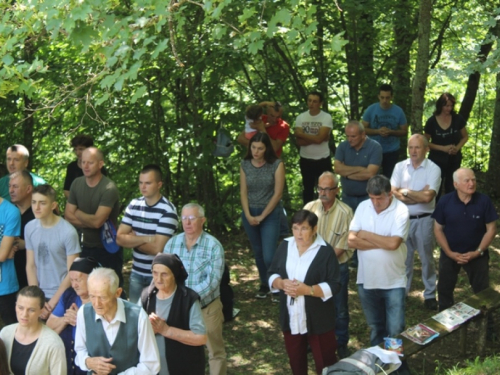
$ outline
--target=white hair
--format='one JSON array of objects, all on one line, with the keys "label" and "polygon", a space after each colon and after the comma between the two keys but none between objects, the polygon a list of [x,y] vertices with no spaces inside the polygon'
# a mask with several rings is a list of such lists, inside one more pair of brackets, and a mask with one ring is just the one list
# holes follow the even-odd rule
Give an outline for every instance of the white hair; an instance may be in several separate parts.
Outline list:
[{"label": "white hair", "polygon": [[108,282],[110,291],[112,294],[116,293],[119,286],[119,279],[115,271],[109,268],[100,267],[93,270],[90,274],[88,278],[88,283],[95,279],[96,280],[105,280]]}]

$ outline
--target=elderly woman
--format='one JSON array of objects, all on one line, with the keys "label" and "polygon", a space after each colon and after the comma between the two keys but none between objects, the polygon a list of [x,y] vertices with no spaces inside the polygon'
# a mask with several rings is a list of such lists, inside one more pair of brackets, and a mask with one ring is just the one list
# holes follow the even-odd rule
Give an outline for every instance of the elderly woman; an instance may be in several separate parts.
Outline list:
[{"label": "elderly woman", "polygon": [[16,304],[16,313],[19,324],[17,323],[4,327],[0,333],[0,339],[2,339],[5,345],[7,353],[9,367],[12,374],[17,375],[67,375],[65,349],[62,340],[54,331],[44,325],[39,319],[45,304],[45,294],[38,286],[27,286],[18,293]]},{"label": "elderly woman", "polygon": [[260,287],[256,297],[262,299],[267,297],[269,290],[267,283],[267,270],[273,259],[279,237],[280,229],[281,208],[280,201],[283,192],[285,177],[284,165],[281,160],[277,158],[272,146],[269,136],[265,133],[258,132],[251,138],[247,153],[240,167],[240,190],[242,209],[242,221],[253,251],[260,279]]},{"label": "elderly woman", "polygon": [[155,333],[161,360],[161,368],[160,375],[203,375],[205,370],[205,361],[204,346],[207,338],[200,305],[198,294],[184,285],[188,275],[182,262],[176,254],[158,253],[154,259],[152,265],[152,271],[153,281],[149,287],[144,289],[141,298],[142,305],[148,314]]},{"label": "elderly woman", "polygon": [[454,191],[453,174],[461,165],[462,156],[461,149],[468,140],[468,136],[465,119],[454,111],[454,107],[456,100],[454,96],[448,93],[444,93],[436,100],[436,108],[433,114],[427,121],[424,128],[425,135],[430,142],[429,144],[430,152],[428,158],[440,167],[442,180],[440,189],[437,196],[436,201],[440,198],[441,187],[444,183],[445,194]]},{"label": "elderly woman", "polygon": [[334,364],[337,360],[335,354],[337,347],[335,332],[335,304],[332,296],[340,290],[339,265],[333,248],[322,239],[317,233],[317,226],[318,218],[314,213],[302,209],[292,216],[292,225],[293,237],[288,238],[279,245],[269,271],[269,284],[273,292],[280,289],[280,323],[291,368],[294,375],[307,375],[308,371],[307,360],[307,347],[309,343],[315,361],[317,374],[321,374],[323,368]]}]

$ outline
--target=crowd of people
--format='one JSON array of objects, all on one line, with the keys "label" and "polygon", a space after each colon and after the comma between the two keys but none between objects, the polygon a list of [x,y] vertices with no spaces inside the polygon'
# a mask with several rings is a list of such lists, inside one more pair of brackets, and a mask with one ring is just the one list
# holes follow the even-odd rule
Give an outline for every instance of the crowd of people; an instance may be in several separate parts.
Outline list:
[{"label": "crowd of people", "polygon": [[[280,156],[291,129],[282,118],[283,108],[279,102],[264,102],[246,108],[246,126],[237,139],[248,150],[240,165],[241,219],[255,258],[260,280],[256,298],[268,298],[279,306],[280,324],[292,374],[307,375],[309,349],[313,356],[317,374],[349,355],[349,265],[357,267],[357,291],[370,331],[370,345],[379,345],[385,337],[394,337],[405,329],[405,301],[411,290],[415,250],[422,261],[423,303],[428,310],[444,310],[454,304],[453,293],[460,269],[464,267],[475,294],[488,287],[488,248],[496,234],[497,213],[489,197],[477,192],[474,171],[460,167],[462,146],[468,141],[464,120],[453,111],[455,97],[445,93],[437,100],[435,114],[427,121],[424,134],[413,134],[408,141],[408,159],[398,162],[401,140],[409,134],[404,112],[393,103],[392,87],[381,85],[378,102],[368,107],[361,122],[350,120],[345,127],[346,140],[338,145],[332,162],[330,143],[333,125],[331,116],[322,110],[323,97],[317,91],[308,94],[308,110],[297,117],[294,134],[300,154],[304,207],[291,216],[291,235],[278,244],[280,234],[289,232],[281,200],[285,183],[285,165]],[[28,171],[29,152],[19,143],[7,148],[8,175],[0,179],[0,316],[5,326],[0,332],[0,375],[6,374],[205,374],[205,345],[208,351],[210,375],[227,374],[221,282],[226,261],[222,244],[203,229],[206,219],[203,207],[197,203],[186,203],[178,217],[176,206],[161,194],[163,177],[159,166],[151,164],[141,169],[138,179],[141,196],[130,201],[120,222],[118,186],[106,175],[103,153],[93,145],[92,137],[79,135],[70,142],[78,159],[68,166],[63,192],[67,200],[63,218],[58,208],[55,190],[41,177]],[[134,249],[128,294],[123,289],[123,247]],[[433,255],[436,240],[441,249],[437,273]],[[404,362],[400,373],[409,370]]]}]

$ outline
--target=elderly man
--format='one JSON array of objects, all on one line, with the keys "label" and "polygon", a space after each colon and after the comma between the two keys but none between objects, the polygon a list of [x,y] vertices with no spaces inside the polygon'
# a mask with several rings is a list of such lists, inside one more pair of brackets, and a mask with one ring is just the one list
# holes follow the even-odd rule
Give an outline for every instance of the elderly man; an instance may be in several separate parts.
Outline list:
[{"label": "elderly man", "polygon": [[143,197],[132,200],[126,209],[125,214],[117,232],[117,243],[121,246],[133,249],[133,257],[132,270],[129,281],[129,300],[137,303],[143,289],[151,284],[152,278],[151,267],[155,255],[162,252],[168,240],[175,234],[178,224],[178,218],[175,206],[161,194],[162,182],[162,176],[161,169],[156,165],[151,164],[144,167],[139,174],[139,187]]},{"label": "elderly man", "polygon": [[408,133],[408,127],[406,117],[402,109],[398,106],[392,103],[393,95],[393,87],[387,83],[380,86],[378,95],[379,103],[375,103],[369,106],[363,115],[363,124],[366,129],[366,133],[374,140],[380,143],[383,151],[382,172],[386,177],[390,178],[399,157],[400,142],[400,138],[406,138]]},{"label": "elderly man", "polygon": [[119,194],[115,183],[101,173],[104,162],[103,153],[95,147],[89,147],[82,152],[82,164],[84,176],[76,178],[70,188],[70,193],[65,210],[65,218],[76,227],[82,229],[83,236],[81,257],[93,257],[104,267],[112,268],[117,274],[120,280],[120,285],[123,285],[122,269],[123,263],[123,249],[119,248],[117,252],[111,253],[106,250],[101,240],[101,229],[108,219],[116,226],[118,216],[120,209]]},{"label": "elderly man", "polygon": [[[289,135],[289,125],[281,118],[283,110],[283,108],[279,102],[264,101],[264,102],[259,103],[259,106],[266,108],[266,114],[262,116],[262,122],[258,122],[258,126],[257,131],[264,132],[269,135],[273,148],[277,156],[280,157],[282,153],[282,148]],[[245,138],[245,132],[244,131],[239,134],[237,141],[238,143],[247,148],[250,140]]]},{"label": "elderly man", "polygon": [[84,304],[90,302],[87,285],[88,275],[96,268],[100,266],[93,258],[76,258],[72,264],[69,271],[69,278],[72,285],[64,293],[47,321],[47,326],[59,334],[65,345],[68,375],[84,375],[88,372],[80,369],[75,363],[76,354],[74,350],[74,344],[76,329],[76,322],[78,309]]},{"label": "elderly man", "polygon": [[[25,146],[18,144],[8,147],[6,154],[6,161],[7,167],[9,174],[27,169],[29,162],[29,152]],[[8,175],[0,178],[0,196],[5,199],[10,201],[9,186],[10,176]],[[42,184],[45,184],[46,182],[43,178],[35,174],[36,173],[29,172],[32,177],[32,183],[35,187]]]},{"label": "elderly man", "polygon": [[368,180],[367,191],[370,199],[360,203],[350,227],[348,242],[349,246],[359,249],[359,265],[357,275],[358,292],[366,319],[371,331],[370,340],[372,345],[377,345],[381,343],[384,337],[393,337],[403,331],[405,327],[405,307],[406,269],[405,264],[407,253],[405,242],[408,235],[409,225],[409,215],[407,206],[392,196],[390,181],[385,176],[377,175]]},{"label": "elderly man", "polygon": [[77,315],[75,345],[76,356],[75,363],[83,370],[98,374],[157,374],[160,369],[160,361],[158,349],[152,327],[146,312],[139,306],[119,298],[122,291],[118,286],[118,277],[113,269],[103,268],[94,269],[88,278],[88,291],[91,303],[84,304],[78,311]]},{"label": "elderly man", "polygon": [[353,217],[353,213],[350,207],[336,198],[339,188],[339,179],[334,173],[327,171],[320,176],[318,182],[317,191],[319,195],[319,199],[305,205],[304,209],[308,210],[314,213],[318,216],[318,232],[324,240],[330,244],[334,250],[339,261],[340,277],[340,292],[334,295],[336,311],[336,319],[335,332],[338,346],[337,351],[340,358],[347,358],[350,354],[347,347],[349,336],[348,328],[349,324],[348,293],[349,276],[348,261],[352,255],[352,251],[348,247],[347,241],[348,237],[350,223]]},{"label": "elderly man", "polygon": [[14,243],[13,250],[15,252],[14,261],[20,289],[28,285],[27,275],[26,274],[26,249],[24,232],[26,224],[35,218],[31,204],[33,187],[32,176],[26,169],[10,174],[9,191],[11,202],[17,206],[21,214],[21,229],[19,237],[17,237]]},{"label": "elderly man", "polygon": [[454,304],[454,299],[453,295],[459,271],[463,267],[467,274],[473,291],[477,293],[489,287],[489,267],[488,263],[489,257],[488,248],[496,234],[496,222],[498,215],[490,199],[486,195],[476,192],[476,180],[473,170],[465,168],[460,168],[452,174],[456,191],[441,197],[432,216],[435,220],[434,231],[437,241],[441,248],[441,253],[439,261],[439,278],[438,283],[439,311],[446,309]]},{"label": "elderly man", "polygon": [[189,275],[185,285],[194,290],[200,296],[203,316],[207,332],[207,345],[209,356],[210,375],[227,374],[226,354],[222,334],[223,316],[219,288],[220,283],[224,268],[224,249],[218,240],[204,231],[203,226],[206,220],[203,209],[199,204],[189,203],[182,208],[181,218],[184,232],[171,238],[165,246],[164,253],[177,254],[182,261]]},{"label": "elderly man", "polygon": [[435,198],[441,182],[441,172],[439,167],[426,157],[429,148],[427,138],[420,134],[415,134],[408,140],[408,149],[410,157],[406,160],[396,164],[391,180],[393,196],[408,206],[410,217],[410,229],[407,242],[408,252],[406,263],[406,270],[407,280],[406,295],[410,290],[413,273],[414,253],[418,250],[422,266],[422,277],[425,288],[424,295],[424,306],[431,310],[437,310],[436,291],[436,274],[433,253],[434,248],[433,223],[431,216],[435,206]]},{"label": "elderly man", "polygon": [[321,174],[325,171],[332,171],[332,166],[330,154],[329,141],[333,125],[331,115],[321,110],[323,102],[323,95],[319,92],[310,92],[307,98],[308,111],[304,112],[297,117],[295,127],[295,136],[297,145],[300,146],[300,169],[302,177],[303,189],[303,202],[305,204],[313,200],[314,194],[314,185]]}]

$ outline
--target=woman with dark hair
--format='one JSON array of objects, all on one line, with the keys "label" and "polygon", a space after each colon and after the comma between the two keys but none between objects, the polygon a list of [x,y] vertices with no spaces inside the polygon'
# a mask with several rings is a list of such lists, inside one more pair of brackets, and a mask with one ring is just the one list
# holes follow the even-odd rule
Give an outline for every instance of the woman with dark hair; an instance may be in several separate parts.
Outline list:
[{"label": "woman with dark hair", "polygon": [[16,314],[19,323],[12,324],[3,328],[0,332],[0,338],[4,342],[7,352],[8,364],[10,368],[10,372],[15,375],[67,375],[65,349],[62,340],[56,333],[42,323],[39,319],[45,304],[45,294],[38,286],[28,286],[19,291],[17,296],[16,307]]},{"label": "woman with dark hair", "polygon": [[269,292],[269,288],[267,284],[267,270],[273,259],[280,232],[280,212],[281,208],[280,201],[283,191],[285,179],[285,173],[284,166],[281,160],[277,158],[267,133],[258,132],[250,140],[247,153],[240,167],[240,189],[242,209],[242,222],[249,239],[254,255],[260,278],[260,288],[256,296],[258,298],[265,298]]},{"label": "woman with dark hair", "polygon": [[198,294],[184,285],[188,275],[180,258],[176,254],[158,253],[154,259],[152,265],[152,272],[153,280],[150,286],[143,290],[140,303],[149,316],[155,334],[160,355],[161,375],[203,375],[205,371],[205,357],[204,348],[207,338]]},{"label": "woman with dark hair", "polygon": [[308,343],[315,361],[317,374],[321,374],[324,367],[334,364],[337,360],[335,353],[337,348],[335,333],[335,303],[332,297],[340,290],[339,264],[333,248],[317,234],[317,227],[318,217],[313,213],[306,210],[299,210],[292,218],[292,225],[293,237],[288,238],[279,245],[268,273],[271,290],[280,292],[280,323],[291,368],[294,375],[308,375],[307,357]]},{"label": "woman with dark hair", "polygon": [[436,100],[436,108],[433,114],[427,121],[424,128],[424,134],[430,142],[429,144],[430,152],[428,158],[440,167],[442,180],[440,190],[437,194],[436,203],[439,198],[444,184],[445,194],[454,191],[453,178],[453,174],[461,165],[462,156],[461,149],[468,140],[468,136],[465,119],[454,111],[454,107],[456,100],[454,96],[449,93],[444,93]]}]

